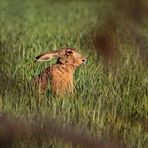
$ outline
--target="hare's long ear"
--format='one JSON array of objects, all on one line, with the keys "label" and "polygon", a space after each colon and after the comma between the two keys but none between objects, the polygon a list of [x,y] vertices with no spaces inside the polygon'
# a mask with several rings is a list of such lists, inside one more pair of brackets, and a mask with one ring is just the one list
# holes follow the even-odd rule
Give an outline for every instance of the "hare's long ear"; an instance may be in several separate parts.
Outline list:
[{"label": "hare's long ear", "polygon": [[58,58],[59,56],[58,57],[58,52],[47,52],[42,54],[41,54],[36,57],[34,61],[35,62],[42,61],[46,61],[50,60],[54,58]]}]

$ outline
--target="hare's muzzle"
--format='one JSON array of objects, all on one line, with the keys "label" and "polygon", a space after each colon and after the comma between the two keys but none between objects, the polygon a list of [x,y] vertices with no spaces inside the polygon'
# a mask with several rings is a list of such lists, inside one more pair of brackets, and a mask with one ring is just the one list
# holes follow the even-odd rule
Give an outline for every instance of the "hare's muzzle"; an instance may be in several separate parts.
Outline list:
[{"label": "hare's muzzle", "polygon": [[83,64],[87,64],[87,59],[85,58],[82,59]]}]

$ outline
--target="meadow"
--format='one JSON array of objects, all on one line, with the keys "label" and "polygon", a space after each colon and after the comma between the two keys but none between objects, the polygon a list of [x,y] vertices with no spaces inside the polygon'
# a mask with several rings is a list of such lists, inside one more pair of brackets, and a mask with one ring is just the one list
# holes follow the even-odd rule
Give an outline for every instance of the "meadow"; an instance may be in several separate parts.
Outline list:
[{"label": "meadow", "polygon": [[[148,50],[147,46],[148,34],[147,20],[145,18],[142,25],[132,21],[127,20],[123,17],[119,16],[112,4],[107,1],[90,1],[86,0],[82,1],[69,1],[65,0],[61,1],[43,0],[44,1],[34,0],[26,0],[22,1],[16,0],[1,0],[0,3],[0,110],[15,117],[22,118],[28,121],[37,121],[40,115],[48,117],[59,123],[65,128],[67,124],[72,129],[81,133],[86,133],[92,137],[96,137],[105,141],[110,141],[114,140],[123,143],[125,147],[134,148],[148,148],[148,79],[147,58]],[[76,94],[72,97],[59,98],[51,96],[50,87],[43,101],[38,109],[36,105],[36,96],[30,94],[29,90],[24,90],[22,86],[33,78],[33,76],[37,75],[46,67],[55,62],[55,61],[39,63],[34,63],[34,58],[39,54],[46,51],[54,49],[58,49],[66,46],[78,48],[81,53],[86,56],[88,60],[87,64],[79,67],[75,74],[75,80]],[[104,58],[99,50],[102,46],[95,44],[93,35],[95,31],[103,33],[108,27],[102,29],[106,24],[109,17],[117,14],[117,23],[115,32],[111,30],[110,36],[116,40],[118,50],[117,59],[115,60]],[[52,138],[39,145],[35,142],[31,142],[31,137],[29,141],[17,139],[13,145],[15,147],[50,147],[72,147],[71,144]],[[138,39],[136,40],[130,36],[130,29],[134,28],[137,32]],[[110,22],[107,26],[111,26]]]}]

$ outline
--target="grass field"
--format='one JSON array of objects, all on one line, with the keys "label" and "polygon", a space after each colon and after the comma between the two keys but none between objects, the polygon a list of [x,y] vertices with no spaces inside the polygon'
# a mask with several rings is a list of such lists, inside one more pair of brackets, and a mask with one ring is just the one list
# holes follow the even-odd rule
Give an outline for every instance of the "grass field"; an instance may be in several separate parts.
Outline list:
[{"label": "grass field", "polygon": [[[95,52],[96,48],[91,41],[91,31],[104,25],[109,15],[114,15],[113,6],[105,1],[63,1],[33,0],[26,0],[22,1],[16,0],[1,0],[0,3],[0,86],[0,110],[16,117],[20,117],[30,121],[38,118],[39,113],[49,117],[59,122],[64,126],[68,124],[74,130],[89,134],[92,137],[97,137],[106,141],[115,140],[120,141],[130,148],[148,148],[148,72],[146,64],[143,64],[143,58],[140,53],[139,47],[131,37],[130,41],[127,33],[122,37],[118,36],[118,46],[120,53],[120,57],[110,65],[105,63],[101,55]],[[33,76],[38,74],[52,62],[48,62],[35,64],[33,61],[35,56],[50,49],[60,48],[66,46],[75,47],[89,59],[87,65],[83,65],[76,71],[75,76],[76,93],[74,97],[66,97],[62,99],[52,97],[50,90],[50,86],[45,98],[38,111],[36,105],[36,97],[25,92],[22,87],[24,83],[31,80]],[[44,143],[38,147],[48,147],[52,140],[54,141],[52,147],[70,147],[72,145],[53,139]],[[14,147],[36,147],[37,143],[23,141],[16,141]],[[138,27],[139,34],[147,41],[148,28],[146,23]],[[125,27],[123,19],[119,17],[117,30]],[[144,48],[144,53],[148,53],[148,48]],[[147,42],[143,42],[143,47],[147,46]]]}]

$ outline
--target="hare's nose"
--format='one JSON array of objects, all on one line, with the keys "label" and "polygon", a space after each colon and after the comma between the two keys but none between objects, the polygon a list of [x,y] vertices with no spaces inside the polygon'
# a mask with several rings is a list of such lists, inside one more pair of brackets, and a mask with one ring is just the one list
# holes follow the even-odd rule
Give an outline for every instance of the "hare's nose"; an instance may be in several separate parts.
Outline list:
[{"label": "hare's nose", "polygon": [[82,59],[82,61],[85,65],[87,63],[87,59]]}]

